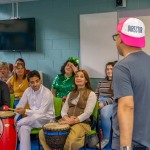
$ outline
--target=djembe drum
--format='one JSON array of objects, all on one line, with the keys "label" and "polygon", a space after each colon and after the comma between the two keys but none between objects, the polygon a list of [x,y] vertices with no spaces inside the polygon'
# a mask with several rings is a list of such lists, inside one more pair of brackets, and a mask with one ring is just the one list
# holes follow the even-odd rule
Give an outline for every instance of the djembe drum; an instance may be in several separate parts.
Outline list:
[{"label": "djembe drum", "polygon": [[47,145],[53,150],[63,150],[65,142],[70,130],[70,126],[66,124],[62,125],[61,125],[58,123],[47,123],[49,124],[45,124],[43,127],[43,129]]},{"label": "djembe drum", "polygon": [[17,136],[16,127],[14,119],[15,113],[11,111],[0,111],[0,149],[3,150],[16,150],[17,144]]}]

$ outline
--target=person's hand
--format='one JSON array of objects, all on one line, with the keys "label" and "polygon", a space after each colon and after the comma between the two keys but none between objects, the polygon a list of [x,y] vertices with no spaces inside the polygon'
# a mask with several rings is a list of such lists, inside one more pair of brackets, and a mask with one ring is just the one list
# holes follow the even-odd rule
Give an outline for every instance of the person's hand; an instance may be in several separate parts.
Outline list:
[{"label": "person's hand", "polygon": [[76,66],[72,63],[71,67],[72,67],[74,73],[76,73],[78,70],[78,66]]},{"label": "person's hand", "polygon": [[66,116],[65,117],[64,115],[63,120],[69,122],[73,122],[75,118]]},{"label": "person's hand", "polygon": [[69,119],[68,115],[64,115],[62,119],[66,121],[70,120]]},{"label": "person's hand", "polygon": [[72,125],[76,123],[76,119],[77,118],[73,117],[64,116],[62,120],[58,122],[61,124],[67,124]]},{"label": "person's hand", "polygon": [[23,108],[16,108],[15,112],[19,113],[20,114],[25,114],[25,109]]},{"label": "person's hand", "polygon": [[62,120],[57,123],[61,124],[69,124],[69,122],[65,120]]},{"label": "person's hand", "polygon": [[65,120],[63,120],[59,121],[59,124],[66,124],[71,125],[75,124],[75,119],[71,119],[67,121]]},{"label": "person's hand", "polygon": [[99,109],[101,109],[105,106],[104,105],[101,101],[99,104]]}]

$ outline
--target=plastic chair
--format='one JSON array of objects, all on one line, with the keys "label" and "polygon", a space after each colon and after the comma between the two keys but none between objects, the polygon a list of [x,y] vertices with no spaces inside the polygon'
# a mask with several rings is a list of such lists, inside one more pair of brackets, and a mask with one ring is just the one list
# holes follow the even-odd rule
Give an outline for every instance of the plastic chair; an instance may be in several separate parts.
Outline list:
[{"label": "plastic chair", "polygon": [[61,112],[63,101],[62,103],[62,98],[60,98],[54,97],[54,103],[55,115],[55,119],[58,120],[61,116]]},{"label": "plastic chair", "polygon": [[90,123],[91,129],[90,133],[86,134],[85,137],[84,149],[86,150],[86,149],[88,146],[88,138],[92,137],[92,136],[96,135],[98,137],[97,141],[98,139],[98,143],[100,144],[100,140],[99,139],[100,139],[99,135],[100,137],[98,129],[98,122],[99,116],[98,109],[99,109],[98,105],[98,101],[96,101],[95,107],[92,114],[90,118],[91,120],[91,125]]},{"label": "plastic chair", "polygon": [[10,108],[14,108],[14,104],[15,96],[14,94],[10,94]]}]

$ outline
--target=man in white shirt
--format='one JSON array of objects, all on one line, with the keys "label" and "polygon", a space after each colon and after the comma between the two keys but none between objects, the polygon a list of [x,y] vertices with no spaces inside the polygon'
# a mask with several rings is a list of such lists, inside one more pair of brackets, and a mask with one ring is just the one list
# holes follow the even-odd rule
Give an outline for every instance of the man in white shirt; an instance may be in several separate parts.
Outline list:
[{"label": "man in white shirt", "polygon": [[[55,113],[53,101],[53,96],[50,90],[42,85],[40,75],[38,71],[34,70],[29,73],[27,78],[30,85],[30,87],[26,89],[16,108],[16,112],[20,114],[25,114],[28,116],[24,118],[23,118],[17,122],[18,134],[18,135],[20,142],[20,150],[29,150],[31,149],[30,140],[30,133],[32,128],[40,128],[45,124],[51,122],[53,122],[55,117]],[[28,102],[30,109],[26,109],[23,107],[25,107]]]}]

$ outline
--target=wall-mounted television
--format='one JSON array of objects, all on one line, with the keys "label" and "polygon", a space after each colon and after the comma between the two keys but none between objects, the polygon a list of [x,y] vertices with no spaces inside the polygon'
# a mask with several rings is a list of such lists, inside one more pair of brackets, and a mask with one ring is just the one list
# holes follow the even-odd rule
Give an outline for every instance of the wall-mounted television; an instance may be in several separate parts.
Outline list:
[{"label": "wall-mounted television", "polygon": [[0,50],[1,52],[14,51],[22,52],[25,51],[36,51],[36,36],[35,31],[35,18],[22,18],[20,19],[14,19],[4,20],[0,20]]}]

